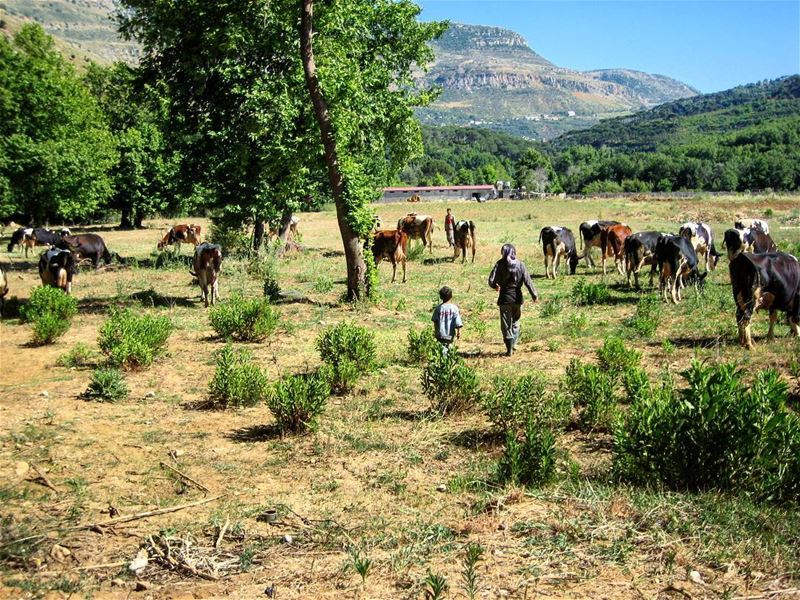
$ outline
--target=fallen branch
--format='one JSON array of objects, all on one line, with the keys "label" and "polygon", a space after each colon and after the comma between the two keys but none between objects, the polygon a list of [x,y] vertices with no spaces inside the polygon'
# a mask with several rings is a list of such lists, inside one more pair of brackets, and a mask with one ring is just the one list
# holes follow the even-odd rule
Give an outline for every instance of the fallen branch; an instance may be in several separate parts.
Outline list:
[{"label": "fallen branch", "polygon": [[210,492],[210,489],[201,483],[192,478],[186,474],[173,467],[167,463],[161,461],[160,464],[163,467],[168,469],[172,471],[178,475],[182,478],[191,483],[203,491]]},{"label": "fallen branch", "polygon": [[220,545],[229,526],[229,519],[227,519],[223,525],[220,530],[219,534],[214,545],[215,549],[218,549]]},{"label": "fallen branch", "polygon": [[174,512],[209,503],[225,496],[223,495],[216,496],[181,505],[163,508],[127,516],[117,517],[104,521],[73,526],[65,528],[57,528],[48,530],[44,533],[24,537],[11,540],[1,545],[0,548],[25,541],[37,540],[46,537],[47,533],[54,532],[66,532],[84,530],[91,530],[96,528],[111,527],[118,524]]},{"label": "fallen branch", "polygon": [[[153,549],[158,553],[160,558],[173,568],[180,568],[185,570],[198,577],[212,581],[218,581],[219,577],[198,570],[183,560],[177,560],[171,556],[169,552],[165,553],[158,545],[151,535],[148,539]],[[167,550],[169,551],[169,547],[167,544]]]},{"label": "fallen branch", "polygon": [[45,486],[58,493],[61,491],[55,487],[55,486],[38,466],[32,463],[31,462],[31,467],[42,481]]},{"label": "fallen branch", "polygon": [[[76,571],[83,571],[104,569],[121,567],[125,565],[126,561],[121,561],[119,562],[90,565],[74,567],[66,570],[71,572]],[[42,576],[60,575],[66,571],[45,571],[43,572],[37,572],[37,575]]]},{"label": "fallen branch", "polygon": [[764,600],[791,595],[800,595],[800,588],[787,588],[783,589],[763,592],[757,595],[743,596],[737,596],[732,599],[734,600]]}]

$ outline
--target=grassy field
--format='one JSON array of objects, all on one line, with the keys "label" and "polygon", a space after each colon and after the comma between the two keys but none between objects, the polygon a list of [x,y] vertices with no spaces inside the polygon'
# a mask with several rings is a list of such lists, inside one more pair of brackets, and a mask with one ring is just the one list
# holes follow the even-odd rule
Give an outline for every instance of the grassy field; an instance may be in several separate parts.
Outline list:
[{"label": "grassy field", "polygon": [[[648,372],[681,372],[693,359],[735,362],[748,370],[777,367],[797,394],[789,365],[800,349],[781,318],[774,343],[766,343],[767,315],[755,318],[756,350],[747,352],[737,346],[734,310],[724,256],[702,293],[687,289],[681,306],[665,305],[655,335],[641,338],[625,325],[639,298],[616,272],[605,277],[612,296],[600,306],[577,306],[569,299],[578,280],[601,282],[603,277],[581,265],[577,276],[545,281],[537,231],[552,223],[576,229],[583,219],[616,218],[638,229],[674,231],[686,219],[711,222],[718,239],[737,214],[767,218],[778,244],[793,251],[800,240],[800,199],[767,197],[664,200],[611,200],[450,203],[455,216],[478,223],[478,251],[475,264],[451,263],[442,228],[444,204],[417,205],[437,219],[433,253],[418,255],[408,266],[408,284],[390,284],[391,267],[380,265],[381,295],[377,304],[352,306],[339,303],[344,289],[344,261],[333,212],[301,215],[302,250],[279,261],[280,287],[312,301],[281,303],[279,333],[264,343],[246,345],[271,379],[320,363],[313,341],[326,326],[348,319],[369,326],[378,339],[380,367],[345,397],[332,397],[316,431],[304,436],[275,436],[266,405],[229,412],[201,409],[214,368],[213,352],[220,348],[187,267],[155,268],[155,247],[168,223],[159,219],[138,232],[96,227],[112,250],[141,263],[79,272],[73,288],[80,310],[69,333],[53,345],[32,347],[30,327],[11,317],[0,324],[3,348],[0,401],[0,597],[77,596],[127,597],[137,585],[150,597],[421,598],[438,574],[447,581],[446,598],[466,598],[465,547],[476,542],[485,549],[476,567],[478,598],[778,598],[769,591],[796,588],[800,575],[800,516],[796,511],[715,493],[689,494],[637,488],[614,483],[610,476],[611,435],[568,428],[556,442],[563,452],[556,483],[533,490],[498,485],[493,472],[502,447],[480,409],[440,420],[431,416],[420,383],[421,368],[406,361],[408,328],[427,328],[439,286],[450,285],[466,321],[459,350],[488,387],[494,375],[543,371],[552,388],[560,387],[566,365],[574,356],[592,362],[605,337],[616,334],[642,353]],[[168,315],[175,325],[167,355],[149,368],[127,374],[130,398],[111,405],[82,400],[92,369],[56,367],[57,359],[79,341],[95,347],[99,328],[114,305]],[[534,275],[542,302],[523,306],[522,339],[516,356],[506,359],[488,274],[504,242],[512,242]],[[263,283],[246,260],[225,259],[220,289],[223,300],[237,292],[260,297]],[[140,548],[154,545],[169,539],[170,550],[201,572],[219,574],[216,580],[152,559],[137,579],[126,567]],[[12,294],[23,300],[39,282],[35,259],[3,253]],[[211,502],[110,527],[69,530],[74,526],[214,498]],[[375,207],[385,223],[392,223],[409,209],[405,204]],[[278,508],[279,522],[269,525],[258,518],[268,508]],[[210,491],[178,476],[176,468]]]}]

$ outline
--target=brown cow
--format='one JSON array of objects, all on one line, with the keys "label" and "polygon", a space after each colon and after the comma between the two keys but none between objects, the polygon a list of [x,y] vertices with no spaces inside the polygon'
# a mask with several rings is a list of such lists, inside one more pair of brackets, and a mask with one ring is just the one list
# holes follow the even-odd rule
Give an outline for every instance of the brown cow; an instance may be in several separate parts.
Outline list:
[{"label": "brown cow", "polygon": [[222,256],[221,247],[218,245],[205,242],[196,246],[193,261],[193,265],[194,271],[189,272],[196,277],[201,288],[202,298],[206,307],[209,307],[209,295],[210,297],[210,304],[214,305],[219,298],[218,287],[218,280],[221,269]]},{"label": "brown cow", "polygon": [[9,289],[6,276],[2,268],[0,268],[0,317],[3,317],[3,312],[5,297],[8,293]]},{"label": "brown cow", "polygon": [[626,238],[633,233],[631,228],[625,224],[619,224],[606,227],[601,230],[601,253],[603,274],[607,274],[606,265],[607,257],[612,256],[614,257],[616,268],[621,275],[625,275],[624,268],[624,260],[625,256],[624,249],[624,243]]},{"label": "brown cow", "polygon": [[460,252],[462,256],[462,264],[465,263],[467,250],[471,248],[472,263],[474,263],[477,242],[475,232],[476,227],[473,221],[462,220],[457,222],[454,229],[454,255],[453,259],[455,260]]},{"label": "brown cow", "polygon": [[196,246],[201,243],[201,226],[193,224],[180,224],[174,226],[165,234],[163,238],[158,244],[158,249],[161,250],[170,245],[175,244],[177,252],[180,252],[180,245],[184,242],[190,243]]},{"label": "brown cow", "polygon": [[397,229],[404,232],[411,239],[422,239],[423,247],[428,246],[432,254],[432,245],[434,225],[434,221],[432,217],[427,215],[419,215],[415,213],[410,213],[405,217],[401,218],[398,222]]},{"label": "brown cow", "polygon": [[383,230],[376,232],[373,236],[372,251],[376,266],[383,260],[389,260],[393,267],[392,283],[396,281],[396,272],[397,262],[402,263],[403,273],[403,282],[406,283],[406,267],[408,236],[405,232],[398,230]]}]

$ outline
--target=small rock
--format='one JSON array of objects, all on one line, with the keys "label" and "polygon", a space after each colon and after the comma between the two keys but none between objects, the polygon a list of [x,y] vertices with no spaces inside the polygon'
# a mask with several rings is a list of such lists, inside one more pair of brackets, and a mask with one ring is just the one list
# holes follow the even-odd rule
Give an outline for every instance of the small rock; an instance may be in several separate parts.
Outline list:
[{"label": "small rock", "polygon": [[441,484],[437,486],[436,490],[439,492],[446,492],[447,490],[447,489],[446,485],[442,484]]},{"label": "small rock", "polygon": [[700,585],[704,585],[705,583],[701,575],[698,571],[694,570],[690,571],[689,576],[690,580],[695,583]]},{"label": "small rock", "polygon": [[58,544],[54,544],[51,548],[50,553],[50,557],[59,562],[65,562],[70,555],[73,553],[67,548]]},{"label": "small rock", "polygon": [[49,398],[49,392],[47,391],[41,391],[39,395],[42,397],[47,398]]},{"label": "small rock", "polygon": [[22,461],[15,461],[15,472],[16,476],[21,477],[25,476],[29,472],[30,468],[29,463]]},{"label": "small rock", "polygon": [[152,585],[150,582],[139,580],[141,581],[137,581],[135,587],[135,591],[145,591],[151,589]]},{"label": "small rock", "polygon": [[124,580],[118,578],[111,580],[111,586],[114,587],[125,587],[126,583]]},{"label": "small rock", "polygon": [[510,595],[510,591],[505,589],[500,589],[499,588],[498,593],[499,596],[504,598],[509,596]]},{"label": "small rock", "polygon": [[290,535],[287,534],[283,536],[282,541],[287,544],[292,544],[293,542],[293,537]]},{"label": "small rock", "polygon": [[145,398],[155,398],[156,396],[156,395],[155,391],[150,391],[145,394]]},{"label": "small rock", "polygon": [[498,530],[503,531],[504,531],[507,529],[507,525],[504,523],[499,523],[498,526]]},{"label": "small rock", "polygon": [[128,569],[138,575],[140,573],[147,567],[149,560],[148,552],[145,548],[141,548],[138,552],[136,556],[131,562],[128,566]]}]

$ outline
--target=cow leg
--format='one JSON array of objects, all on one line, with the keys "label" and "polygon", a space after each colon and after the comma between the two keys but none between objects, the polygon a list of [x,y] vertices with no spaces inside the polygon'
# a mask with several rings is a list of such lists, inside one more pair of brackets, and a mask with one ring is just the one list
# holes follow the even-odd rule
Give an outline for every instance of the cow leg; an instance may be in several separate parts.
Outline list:
[{"label": "cow leg", "polygon": [[800,336],[800,317],[790,317],[790,337],[796,337]]},{"label": "cow leg", "polygon": [[402,260],[403,278],[403,283],[406,283],[406,260],[405,256]]},{"label": "cow leg", "polygon": [[476,249],[476,245],[474,242],[471,247],[471,251],[472,255],[471,262],[474,264]]},{"label": "cow leg", "polygon": [[561,253],[557,251],[554,259],[553,274],[553,279],[556,279],[559,274],[559,271],[561,259]]},{"label": "cow leg", "polygon": [[394,283],[396,279],[396,272],[397,262],[394,260],[392,260],[393,273],[391,282]]},{"label": "cow leg", "polygon": [[466,260],[466,246],[462,246],[461,250],[462,258],[462,264],[464,264]]},{"label": "cow leg", "polygon": [[624,261],[622,257],[618,255],[615,259],[617,269],[620,275],[624,276],[625,274],[625,268]]},{"label": "cow leg", "polygon": [[778,315],[776,310],[769,310],[769,327],[767,335],[767,340],[771,342],[774,338],[774,326]]}]

